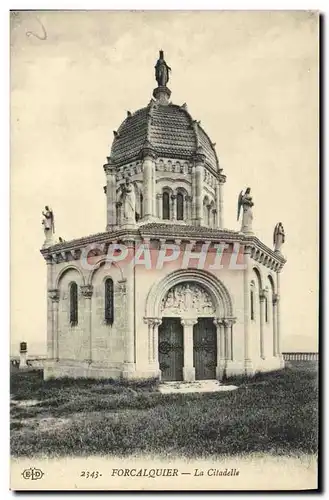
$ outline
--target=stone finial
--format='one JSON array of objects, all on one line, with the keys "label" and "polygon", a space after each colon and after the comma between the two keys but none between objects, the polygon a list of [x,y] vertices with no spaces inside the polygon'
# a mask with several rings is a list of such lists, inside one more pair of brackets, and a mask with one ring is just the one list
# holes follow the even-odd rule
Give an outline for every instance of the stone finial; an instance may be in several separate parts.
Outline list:
[{"label": "stone finial", "polygon": [[20,345],[20,352],[19,369],[21,369],[28,368],[27,361],[27,343],[25,342],[21,342]]}]

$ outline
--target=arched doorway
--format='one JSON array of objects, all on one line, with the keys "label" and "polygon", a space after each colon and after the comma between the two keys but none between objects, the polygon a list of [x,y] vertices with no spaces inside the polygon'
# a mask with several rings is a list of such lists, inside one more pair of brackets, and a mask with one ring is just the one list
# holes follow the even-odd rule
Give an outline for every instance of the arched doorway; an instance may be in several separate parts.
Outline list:
[{"label": "arched doorway", "polygon": [[[161,305],[161,324],[159,328],[159,338],[158,347],[159,365],[163,380],[181,380],[192,377],[196,379],[216,379],[217,349],[216,328],[214,321],[216,314],[216,308],[210,295],[201,285],[192,281],[188,281],[172,286],[163,299]],[[188,343],[185,338],[190,336],[192,343],[191,352],[188,352]]]},{"label": "arched doorway", "polygon": [[204,379],[213,379],[222,377],[226,362],[232,354],[233,323],[231,298],[226,288],[222,282],[208,271],[192,269],[174,271],[154,284],[148,295],[144,320],[148,324],[149,354],[150,363],[158,372],[162,380],[179,380],[190,381]]}]

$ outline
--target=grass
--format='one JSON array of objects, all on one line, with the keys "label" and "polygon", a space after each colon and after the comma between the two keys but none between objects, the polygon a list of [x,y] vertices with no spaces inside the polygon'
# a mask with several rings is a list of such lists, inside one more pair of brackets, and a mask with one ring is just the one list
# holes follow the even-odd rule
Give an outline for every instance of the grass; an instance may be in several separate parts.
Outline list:
[{"label": "grass", "polygon": [[[240,385],[236,391],[215,393],[159,394],[156,381],[135,383],[79,379],[67,379],[43,381],[41,371],[14,372],[11,377],[11,451],[13,456],[28,456],[107,455],[126,456],[140,453],[192,457],[200,457],[243,454],[253,452],[292,455],[317,452],[318,403],[317,370],[297,367],[270,374],[259,374],[252,378],[237,377],[228,379],[226,383]],[[34,406],[25,405],[28,400],[34,400]]]}]

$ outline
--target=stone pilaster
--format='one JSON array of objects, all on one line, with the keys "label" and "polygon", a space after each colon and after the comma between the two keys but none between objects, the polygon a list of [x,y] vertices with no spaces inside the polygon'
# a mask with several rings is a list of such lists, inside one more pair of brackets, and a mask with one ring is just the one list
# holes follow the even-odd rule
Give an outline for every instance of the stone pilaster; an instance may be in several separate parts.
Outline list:
[{"label": "stone pilaster", "polygon": [[277,294],[273,294],[272,305],[272,318],[273,338],[273,356],[277,356],[278,355],[277,346]]},{"label": "stone pilaster", "polygon": [[265,308],[265,302],[267,297],[265,288],[261,290],[259,295],[260,307],[260,343],[259,347],[260,351],[260,357],[265,360],[264,343],[264,328]]},{"label": "stone pilaster", "polygon": [[[54,346],[53,323],[53,303],[50,296],[48,291],[47,304],[47,357],[51,359],[54,357]],[[53,260],[51,256],[46,257],[47,270],[47,290],[53,290],[53,280],[54,264]]]},{"label": "stone pilaster", "polygon": [[126,278],[125,291],[125,310],[126,320],[125,339],[124,346],[125,344],[123,378],[130,378],[134,376],[136,359],[135,358],[135,267],[132,263],[134,259],[135,251],[135,242],[131,240],[124,240],[122,243],[128,247],[129,257],[128,261],[124,269]]},{"label": "stone pilaster", "polygon": [[143,162],[142,166],[143,172],[143,202],[144,206],[143,215],[143,219],[151,219],[156,216],[155,211],[155,202],[154,204],[155,196],[155,162],[156,156],[151,144],[148,141],[144,146],[141,152],[141,157]]},{"label": "stone pilaster", "polygon": [[80,291],[84,298],[84,331],[85,341],[88,345],[88,362],[91,363],[93,358],[92,352],[93,348],[92,329],[92,305],[93,285],[84,285],[80,287]]},{"label": "stone pilaster", "polygon": [[190,382],[195,380],[195,369],[193,363],[193,326],[197,323],[197,319],[181,319],[181,324],[183,325],[184,333],[183,331],[184,347],[184,358],[183,375],[184,381]]},{"label": "stone pilaster", "polygon": [[280,271],[276,272],[277,278],[277,306],[276,304],[277,310],[277,334],[276,351],[278,356],[282,355],[281,354],[281,317],[280,296]]},{"label": "stone pilaster", "polygon": [[48,296],[51,306],[51,311],[52,315],[51,322],[50,338],[47,343],[48,351],[48,358],[59,360],[59,343],[58,320],[58,314],[59,302],[60,296],[59,289],[49,289],[48,292]]},{"label": "stone pilaster", "polygon": [[246,374],[252,374],[253,372],[252,362],[251,358],[252,354],[251,349],[251,332],[250,299],[250,282],[251,276],[250,247],[246,246],[244,248],[244,262],[245,268],[243,271],[244,295],[244,354],[245,370]]},{"label": "stone pilaster", "polygon": [[107,211],[107,223],[106,230],[109,231],[113,229],[113,227],[117,225],[116,208],[116,170],[114,166],[109,163],[104,166],[104,170],[106,174],[106,178],[107,182],[106,187]]}]

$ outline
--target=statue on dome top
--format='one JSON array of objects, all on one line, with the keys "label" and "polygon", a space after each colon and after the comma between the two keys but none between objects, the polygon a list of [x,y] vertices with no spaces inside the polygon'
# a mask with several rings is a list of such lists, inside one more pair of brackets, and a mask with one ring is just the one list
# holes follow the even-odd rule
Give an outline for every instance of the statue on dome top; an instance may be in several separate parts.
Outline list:
[{"label": "statue on dome top", "polygon": [[169,80],[169,73],[171,69],[167,64],[164,59],[164,54],[162,50],[160,50],[159,54],[159,58],[157,61],[155,68],[155,78],[157,82],[159,87],[162,86],[166,86]]}]

